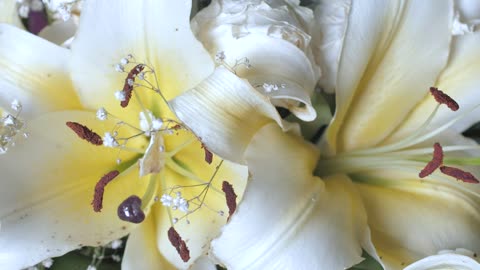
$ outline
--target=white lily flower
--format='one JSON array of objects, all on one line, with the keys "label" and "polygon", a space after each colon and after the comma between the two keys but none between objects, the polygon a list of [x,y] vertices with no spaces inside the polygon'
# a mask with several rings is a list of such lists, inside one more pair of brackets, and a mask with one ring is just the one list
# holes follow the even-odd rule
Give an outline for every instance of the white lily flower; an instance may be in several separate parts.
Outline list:
[{"label": "white lily flower", "polygon": [[[247,167],[235,163],[246,164],[243,154],[255,132],[272,121],[284,125],[267,97],[257,92],[247,81],[240,79],[225,67],[215,68],[210,56],[189,30],[190,1],[151,1],[138,3],[130,1],[115,2],[93,1],[85,4],[76,38],[70,51],[8,25],[0,24],[0,107],[8,108],[12,100],[17,99],[22,102],[22,116],[27,123],[30,136],[0,157],[1,180],[7,188],[2,189],[0,199],[0,265],[9,269],[24,268],[50,257],[58,256],[84,245],[104,245],[133,231],[130,236],[122,264],[124,269],[156,269],[163,267],[188,268],[206,255],[209,241],[216,236],[227,217],[219,213],[228,212],[224,194],[218,188],[218,179],[228,180],[234,187],[240,200],[246,183]],[[155,197],[180,188],[188,202],[181,204],[186,213],[168,209],[156,202]],[[184,260],[178,246],[173,247],[166,231],[173,226],[181,237],[188,240],[190,260]],[[138,127],[139,112],[143,112],[148,123],[148,111],[163,122],[150,127],[149,136]],[[100,134],[108,132],[119,144],[113,148],[103,148]],[[115,90],[132,87],[132,95],[120,102],[114,98]],[[200,191],[196,187],[212,189],[203,200],[198,200]],[[126,83],[142,70],[146,73],[141,80]],[[95,113],[101,108],[109,115],[98,120]],[[146,214],[139,226],[120,220],[140,221],[140,214]],[[114,66],[120,62],[126,73],[116,72]],[[119,105],[124,102],[130,102],[123,108]]]},{"label": "white lily flower", "polygon": [[[435,156],[437,166],[449,166],[472,172],[475,176],[480,176],[478,168],[466,165],[479,165],[471,155],[478,155],[478,145],[459,134],[480,119],[472,112],[480,103],[478,92],[480,66],[477,60],[480,55],[480,33],[476,32],[457,35],[453,29],[456,11],[463,11],[461,4],[456,10],[453,1],[394,1],[368,2],[352,1],[336,78],[336,112],[333,120],[326,132],[322,146],[322,156],[316,172],[319,176],[336,178],[331,175],[346,174],[353,181],[363,200],[376,252],[371,255],[384,264],[385,269],[400,269],[424,257],[435,254],[441,249],[462,248],[480,253],[480,189],[474,178],[465,174],[451,173],[451,169],[439,168],[432,174],[421,173],[422,179],[418,175],[430,160],[436,141],[443,147],[445,158],[440,162],[440,149]],[[459,111],[453,112],[446,106],[437,104],[438,91],[430,90],[437,96],[433,97],[429,92],[430,87],[435,87],[444,91],[460,105]]]},{"label": "white lily flower", "polygon": [[208,7],[200,11],[192,20],[192,27],[197,37],[219,64],[228,66],[235,71],[237,75],[248,80],[261,93],[269,97],[274,105],[287,108],[299,118],[305,121],[311,121],[315,119],[316,113],[311,104],[310,97],[313,93],[320,71],[314,60],[310,44],[311,37],[309,31],[314,22],[313,11],[307,8],[299,6],[299,1],[277,0],[273,1],[251,0],[245,1],[223,0],[214,0]]},{"label": "white lily flower", "polygon": [[[356,2],[352,3],[336,81],[337,109],[335,118],[327,131],[317,172],[325,182],[312,175],[318,154],[293,136],[286,135],[273,125],[266,125],[254,137],[249,144],[233,145],[227,140],[223,146],[239,155],[245,153],[244,161],[248,164],[251,180],[236,213],[212,244],[211,256],[229,269],[346,269],[362,261],[362,249],[384,265],[385,269],[402,269],[407,265],[446,248],[460,248],[479,254],[480,204],[478,185],[459,181],[437,172],[421,180],[418,175],[430,158],[436,139],[445,144],[445,156],[462,149],[478,150],[478,146],[451,129],[440,134],[457,115],[467,113],[480,103],[474,91],[478,85],[478,33],[451,38],[454,19],[454,7],[452,1],[372,2]],[[198,130],[210,122],[219,138],[228,138],[229,128],[224,132],[216,128],[215,119],[202,119],[199,115],[203,108],[214,106],[182,107],[180,118],[195,124],[191,129]],[[460,109],[456,114],[438,105],[428,92],[430,85],[446,89],[459,101]],[[471,113],[455,123],[454,128],[461,130],[479,120]],[[206,90],[196,89],[185,93],[204,100]],[[422,125],[436,107],[435,116],[426,129]],[[468,157],[455,160],[461,165],[477,161]],[[187,104],[179,96],[172,105]],[[395,147],[379,148],[396,141]],[[445,158],[446,165],[454,160]],[[429,132],[429,137],[419,136]]]}]

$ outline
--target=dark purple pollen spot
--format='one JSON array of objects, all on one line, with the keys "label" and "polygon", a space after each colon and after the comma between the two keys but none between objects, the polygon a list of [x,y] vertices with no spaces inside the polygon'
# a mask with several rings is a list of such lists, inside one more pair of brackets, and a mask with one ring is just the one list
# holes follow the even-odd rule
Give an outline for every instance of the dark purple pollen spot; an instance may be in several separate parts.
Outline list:
[{"label": "dark purple pollen spot", "polygon": [[141,208],[142,201],[141,200],[138,196],[134,195],[132,195],[125,200],[118,206],[117,213],[118,216],[121,220],[137,224],[142,222],[145,218],[145,214]]}]

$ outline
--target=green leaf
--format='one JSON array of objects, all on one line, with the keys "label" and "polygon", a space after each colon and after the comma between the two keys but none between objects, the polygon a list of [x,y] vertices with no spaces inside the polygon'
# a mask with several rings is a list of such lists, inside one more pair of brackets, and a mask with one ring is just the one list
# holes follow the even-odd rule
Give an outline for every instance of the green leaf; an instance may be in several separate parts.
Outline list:
[{"label": "green leaf", "polygon": [[365,260],[351,268],[348,270],[383,270],[383,267],[372,257],[366,252],[363,249],[362,257],[366,258],[365,259]]}]

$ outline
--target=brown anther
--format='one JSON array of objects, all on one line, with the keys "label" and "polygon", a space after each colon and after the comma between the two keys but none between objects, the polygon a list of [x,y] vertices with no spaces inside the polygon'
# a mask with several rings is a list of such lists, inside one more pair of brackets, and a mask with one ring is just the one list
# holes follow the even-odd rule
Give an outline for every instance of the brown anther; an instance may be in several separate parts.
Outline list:
[{"label": "brown anther", "polygon": [[446,166],[441,166],[440,168],[441,172],[449,176],[451,176],[457,179],[467,183],[478,183],[480,182],[475,176],[470,173],[457,168]]},{"label": "brown anther", "polygon": [[459,108],[459,106],[457,102],[452,98],[439,89],[434,87],[430,87],[430,92],[438,103],[447,105],[452,111],[457,111]]},{"label": "brown anther", "polygon": [[213,153],[208,150],[204,144],[202,144],[202,148],[204,149],[205,154],[204,158],[207,163],[210,164],[212,163],[213,159]]},{"label": "brown anther", "polygon": [[123,107],[127,107],[132,96],[133,88],[134,88],[132,84],[128,82],[130,82],[130,80],[133,84],[137,75],[144,70],[145,66],[142,64],[138,64],[129,72],[125,80],[123,90],[125,94],[125,100],[121,101],[121,106]]},{"label": "brown anther", "polygon": [[76,122],[66,122],[66,125],[76,133],[80,138],[85,140],[95,145],[102,145],[103,143],[101,136],[91,130],[87,127]]},{"label": "brown anther", "polygon": [[236,195],[232,185],[226,181],[223,181],[222,186],[222,190],[225,194],[226,200],[227,205],[229,209],[229,215],[227,220],[229,220],[233,213],[235,212],[237,205],[236,201],[237,195]]},{"label": "brown anther", "polygon": [[180,236],[176,230],[172,227],[168,230],[168,238],[175,249],[176,249],[180,256],[183,261],[186,262],[190,259],[190,253],[188,248],[185,242]]},{"label": "brown anther", "polygon": [[443,150],[440,144],[435,142],[434,147],[433,157],[432,159],[422,170],[419,174],[419,178],[423,178],[429,175],[442,165],[443,161]]},{"label": "brown anther", "polygon": [[94,195],[91,204],[92,205],[95,212],[100,212],[103,207],[103,198],[105,186],[116,177],[119,175],[119,171],[115,170],[111,171],[103,176],[97,183],[95,187]]}]

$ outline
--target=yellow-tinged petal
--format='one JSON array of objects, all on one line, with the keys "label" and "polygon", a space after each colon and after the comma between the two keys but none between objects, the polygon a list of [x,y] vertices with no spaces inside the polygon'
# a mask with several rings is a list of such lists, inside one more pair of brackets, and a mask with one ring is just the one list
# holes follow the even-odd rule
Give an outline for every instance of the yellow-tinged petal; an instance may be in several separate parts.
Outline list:
[{"label": "yellow-tinged petal", "polygon": [[[19,142],[5,154],[0,156],[0,166],[3,187],[0,192],[0,265],[5,269],[17,269],[30,266],[50,257],[58,256],[84,245],[95,246],[105,244],[112,240],[117,239],[127,234],[132,225],[117,218],[117,206],[129,196],[133,194],[141,197],[145,189],[147,180],[138,178],[138,170],[134,168],[125,172],[125,167],[116,164],[118,150],[93,145],[78,138],[76,134],[64,124],[68,121],[75,121],[84,124],[99,133],[111,127],[111,122],[100,122],[95,119],[95,114],[91,112],[66,111],[45,114],[28,122],[29,139]],[[96,183],[104,174],[117,169],[123,172],[105,187],[102,212],[98,213],[93,211],[91,203]],[[125,163],[130,162],[134,164],[137,158],[135,154],[121,153]]]},{"label": "yellow-tinged petal", "polygon": [[273,123],[262,128],[253,138],[246,152],[246,157],[251,177],[242,202],[228,224],[224,227],[220,236],[212,242],[212,255],[229,269],[344,269],[362,261],[362,247],[371,250],[365,212],[360,198],[347,176],[337,175],[324,182],[313,176],[312,172],[319,154],[310,146],[297,136],[283,133],[277,125]]},{"label": "yellow-tinged petal", "polygon": [[0,24],[0,107],[9,108],[11,100],[18,99],[23,105],[21,117],[29,119],[41,113],[69,109],[80,109],[80,104],[73,87],[66,69],[69,51],[42,39],[10,25],[4,24]]},{"label": "yellow-tinged petal", "polygon": [[[135,61],[146,64],[155,69],[159,87],[166,99],[171,99],[186,90],[193,87],[213,71],[213,62],[208,53],[195,38],[191,31],[189,22],[191,1],[182,0],[176,1],[157,0],[137,1],[121,0],[113,4],[103,1],[93,1],[85,3],[76,37],[72,45],[72,53],[73,57],[71,65],[72,77],[82,102],[87,108],[96,109],[103,106],[110,112],[129,122],[137,121],[139,106],[138,102],[131,101],[129,107],[124,109],[119,106],[119,101],[114,98],[114,92],[122,89],[127,74],[115,72],[115,65],[119,63],[121,59],[131,54],[135,57]],[[162,102],[160,96],[145,88],[137,88],[144,104],[159,116],[158,111]],[[153,74],[146,74],[147,79],[156,86],[156,82]],[[136,101],[136,95],[131,99]],[[135,65],[129,65],[130,69]]]},{"label": "yellow-tinged petal", "polygon": [[[455,99],[460,106],[459,111],[453,112],[446,106],[441,106],[430,124],[428,128],[433,130],[466,112],[470,111],[476,106],[480,104],[480,97],[478,87],[480,83],[480,79],[478,75],[480,72],[480,63],[476,60],[480,58],[480,31],[475,33],[457,36],[453,40],[452,50],[447,68],[443,71],[434,85]],[[387,141],[391,141],[402,137],[412,132],[420,127],[430,115],[438,103],[435,100],[431,95],[427,95],[424,99],[411,113],[394,134]],[[478,109],[459,120],[452,128],[458,132],[461,132],[468,128],[479,120],[478,116]]]},{"label": "yellow-tinged petal", "polygon": [[281,126],[281,119],[273,106],[266,97],[257,92],[246,80],[241,79],[223,67],[218,67],[213,74],[194,88],[174,99],[170,103],[178,118],[184,122],[202,141],[211,151],[228,160],[238,163],[244,164],[243,154],[253,135],[263,126],[270,122],[275,121]]},{"label": "yellow-tinged petal", "polygon": [[157,234],[157,229],[156,227],[154,213],[150,213],[148,217],[136,228],[131,232],[126,243],[125,252],[122,259],[122,270],[135,270],[139,269],[146,270],[160,270],[175,269],[161,254],[157,248],[156,242]]},{"label": "yellow-tinged petal", "polygon": [[23,29],[24,27],[18,15],[17,8],[17,1],[15,0],[4,0],[0,1],[0,23],[4,23],[11,24],[19,28]]},{"label": "yellow-tinged petal", "polygon": [[[207,254],[210,241],[218,235],[221,227],[225,224],[228,214],[225,195],[222,189],[222,182],[227,181],[232,184],[238,197],[236,202],[240,202],[247,182],[248,172],[247,167],[224,161],[215,176],[204,200],[205,205],[188,216],[189,225],[185,218],[181,219],[185,214],[179,210],[168,213],[167,208],[156,204],[152,210],[155,217],[157,229],[157,246],[160,251],[176,268],[187,269],[199,258]],[[207,187],[201,183],[207,183],[214,173],[221,160],[218,156],[214,155],[212,163],[208,164],[204,158],[204,151],[200,143],[196,142],[185,148],[166,164],[165,174],[160,181],[165,183],[158,194],[167,194],[171,191],[173,197],[176,191],[181,192],[183,198],[192,198],[199,195]],[[186,263],[181,260],[180,256],[168,239],[167,231],[172,225],[172,217],[180,220],[174,226],[189,248],[191,259]],[[189,210],[195,210],[204,196],[200,196],[198,200],[191,200]],[[170,190],[173,186],[185,186],[181,189]],[[167,149],[175,146],[172,144],[166,144]],[[225,215],[218,214],[221,210]],[[173,141],[167,139],[166,143]],[[181,142],[186,140],[177,140]]]},{"label": "yellow-tinged petal", "polygon": [[477,261],[470,257],[458,254],[441,254],[427,257],[408,266],[403,270],[476,270],[480,269],[480,265]]},{"label": "yellow-tinged petal", "polygon": [[378,172],[362,176],[357,187],[364,201],[370,227],[372,231],[372,240],[379,255],[389,267],[388,269],[400,269],[409,264],[426,256],[433,255],[442,250],[447,249],[464,248],[476,253],[480,253],[480,215],[478,211],[480,204],[480,199],[474,190],[470,190],[459,185],[452,180],[433,175],[420,183],[416,174],[403,172],[386,171]]},{"label": "yellow-tinged petal", "polygon": [[409,112],[426,94],[447,61],[450,43],[453,8],[451,1],[371,1],[365,2],[353,1],[338,72],[336,97],[337,109],[335,117],[326,134],[331,152],[365,148],[376,144],[388,136],[403,120]]}]

